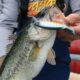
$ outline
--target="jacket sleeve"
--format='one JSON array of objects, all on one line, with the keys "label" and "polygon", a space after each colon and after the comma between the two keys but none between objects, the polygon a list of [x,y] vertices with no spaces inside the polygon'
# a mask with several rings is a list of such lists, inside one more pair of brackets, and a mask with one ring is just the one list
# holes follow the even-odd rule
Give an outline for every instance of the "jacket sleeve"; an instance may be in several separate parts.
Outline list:
[{"label": "jacket sleeve", "polygon": [[79,14],[80,16],[80,0],[70,0],[70,5],[73,13],[74,12],[75,12]]},{"label": "jacket sleeve", "polygon": [[1,13],[2,7],[1,0],[0,1],[0,15]]},{"label": "jacket sleeve", "polygon": [[2,6],[1,10],[0,11],[1,12],[0,15],[0,24],[2,25],[6,25],[7,27],[7,25],[11,27],[17,27],[17,20],[19,12],[19,0],[2,0],[1,6]]}]

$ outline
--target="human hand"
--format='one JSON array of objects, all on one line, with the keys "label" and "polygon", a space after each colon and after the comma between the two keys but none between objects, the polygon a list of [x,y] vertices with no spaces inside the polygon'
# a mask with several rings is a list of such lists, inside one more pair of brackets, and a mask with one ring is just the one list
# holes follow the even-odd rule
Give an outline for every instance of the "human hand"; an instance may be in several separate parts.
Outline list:
[{"label": "human hand", "polygon": [[70,27],[74,29],[75,33],[80,35],[80,17],[77,13],[73,13],[68,16],[64,18],[65,23],[70,26]]},{"label": "human hand", "polygon": [[65,25],[66,23],[68,25],[75,31],[76,35],[72,35],[68,32],[63,30],[59,30],[58,33],[60,38],[64,40],[69,41],[69,42],[79,38],[80,32],[80,16],[79,15],[75,13],[76,14],[70,14],[69,16],[65,17],[64,18]]},{"label": "human hand", "polygon": [[77,13],[73,13],[64,18],[65,23],[69,25],[69,26],[73,26],[73,27],[78,25],[80,22],[80,17]]}]

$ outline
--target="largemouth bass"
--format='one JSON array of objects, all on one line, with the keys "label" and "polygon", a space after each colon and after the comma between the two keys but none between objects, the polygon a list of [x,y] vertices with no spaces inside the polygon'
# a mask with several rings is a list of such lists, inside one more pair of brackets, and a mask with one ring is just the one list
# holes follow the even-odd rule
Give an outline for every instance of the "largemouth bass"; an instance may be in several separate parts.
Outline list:
[{"label": "largemouth bass", "polygon": [[[3,68],[0,76],[0,80],[31,80],[39,74],[45,63],[47,59],[47,56],[54,43],[56,36],[56,30],[50,30],[41,28],[36,25],[33,24],[35,23],[32,23],[28,26],[30,26],[28,29],[26,28],[23,30],[16,40],[13,46],[8,54],[5,59],[3,63],[2,68]],[[41,18],[39,18],[39,20],[43,20],[43,21],[47,19],[48,20],[50,21],[50,16],[51,12],[49,15],[50,7],[48,10],[47,8],[45,15]],[[52,11],[54,12],[56,11]],[[55,13],[51,13],[53,14]]]}]

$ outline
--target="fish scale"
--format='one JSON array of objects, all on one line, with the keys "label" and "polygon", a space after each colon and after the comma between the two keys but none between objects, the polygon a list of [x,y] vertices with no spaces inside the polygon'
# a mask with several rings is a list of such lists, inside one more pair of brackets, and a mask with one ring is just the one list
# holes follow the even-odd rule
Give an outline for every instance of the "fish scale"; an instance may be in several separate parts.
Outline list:
[{"label": "fish scale", "polygon": [[[35,46],[36,42],[35,41],[29,40],[29,37],[25,37],[25,35],[23,38],[24,33],[23,35],[18,36],[21,37],[17,39],[14,45],[11,50],[9,56],[8,54],[8,58],[7,56],[4,62],[4,65],[6,62],[6,66],[5,64],[1,77],[0,75],[0,80],[23,80],[22,78],[26,78],[24,80],[32,80],[33,76],[34,76],[35,72],[34,73],[35,69],[36,69],[34,65],[40,64],[39,63],[39,61],[35,61],[37,60],[32,58],[35,58],[31,55],[34,55],[31,53],[33,53],[33,49],[35,49],[35,47],[39,47],[36,45]],[[52,44],[52,42],[54,42],[52,38],[51,46]],[[31,79],[28,79],[30,78],[31,76]],[[42,56],[41,58],[43,59]],[[36,50],[34,52],[35,53]],[[39,53],[38,54],[39,56]],[[32,69],[34,70],[31,70]],[[22,76],[24,77],[21,77]],[[28,77],[29,75],[29,78]]]},{"label": "fish scale", "polygon": [[[6,68],[5,67],[3,73],[6,73],[8,76],[5,76],[5,74],[1,76],[4,76],[3,78],[4,78],[4,79],[0,79],[0,80],[9,80],[10,77],[13,76],[14,73],[17,72],[20,69],[20,66],[22,65],[24,60],[25,60],[25,57],[27,62],[27,58],[28,56],[27,56],[28,53],[30,53],[31,50],[30,49],[32,49],[32,47],[35,45],[32,45],[32,44],[30,40],[27,40],[27,44],[25,44],[26,41],[23,41],[23,39],[20,40],[20,38],[19,38],[20,42],[17,41],[18,43],[17,43],[17,47],[19,47],[19,48],[21,47],[21,48],[23,48],[23,46],[25,46],[24,49],[20,49],[18,50],[18,48],[16,49],[16,46],[14,45],[10,53],[12,53],[12,54],[8,55],[9,56],[9,58],[6,57],[5,61],[6,60],[6,63],[7,63]],[[22,45],[19,44],[25,44],[25,45],[22,46]],[[28,47],[29,45],[31,45],[31,47]],[[16,51],[17,54],[14,53]],[[27,54],[25,54],[25,50]],[[17,56],[17,58],[15,58]],[[34,43],[33,43],[34,44]],[[13,53],[14,53],[14,54]],[[5,79],[6,78],[6,79]]]}]

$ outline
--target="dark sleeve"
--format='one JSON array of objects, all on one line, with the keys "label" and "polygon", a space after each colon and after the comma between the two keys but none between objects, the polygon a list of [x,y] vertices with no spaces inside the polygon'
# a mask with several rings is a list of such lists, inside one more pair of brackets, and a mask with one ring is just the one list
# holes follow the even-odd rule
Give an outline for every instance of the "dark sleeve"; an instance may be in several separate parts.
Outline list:
[{"label": "dark sleeve", "polygon": [[80,0],[70,0],[70,4],[72,11],[73,12],[78,13],[80,16]]},{"label": "dark sleeve", "polygon": [[64,5],[64,0],[56,0],[56,3],[59,8],[63,11]]}]

